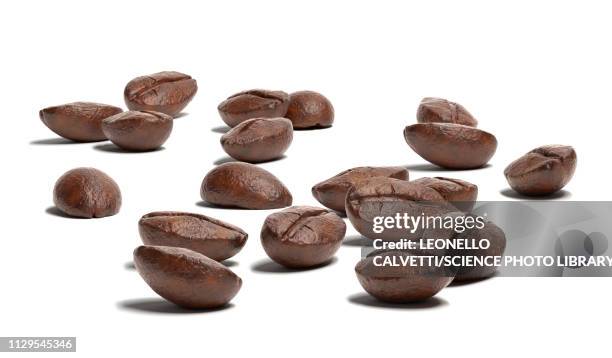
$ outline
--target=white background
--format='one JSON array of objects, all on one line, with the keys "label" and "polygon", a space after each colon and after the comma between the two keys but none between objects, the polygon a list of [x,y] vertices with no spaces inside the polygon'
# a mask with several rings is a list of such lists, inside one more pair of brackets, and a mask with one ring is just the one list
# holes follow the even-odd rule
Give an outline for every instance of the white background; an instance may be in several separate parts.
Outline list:
[{"label": "white background", "polygon": [[[578,154],[578,168],[562,200],[609,200],[609,146],[611,82],[610,11],[605,2],[463,1],[350,1],[224,1],[209,5],[176,1],[120,2],[20,1],[0,8],[2,132],[0,288],[0,336],[78,336],[78,355],[184,356],[188,353],[211,357],[232,356],[312,357],[317,356],[551,356],[557,353],[585,356],[609,349],[609,330],[599,324],[610,320],[611,279],[499,278],[443,290],[435,307],[377,307],[365,297],[352,269],[360,256],[356,231],[349,225],[347,241],[332,266],[301,273],[274,272],[259,242],[260,225],[270,212],[214,209],[198,206],[201,179],[224,156],[216,129],[223,126],[215,105],[236,91],[253,88],[320,91],[333,101],[337,118],[332,129],[297,132],[285,160],[262,164],[290,187],[296,205],[316,205],[310,186],[347,168],[363,165],[407,165],[412,178],[439,175],[461,178],[479,185],[481,200],[514,200],[500,193],[508,187],[502,171],[510,161],[537,146],[556,143],[574,145]],[[243,279],[243,287],[227,310],[204,313],[185,313],[161,301],[128,265],[139,242],[137,219],[152,210],[182,210],[207,214],[243,227],[251,237],[231,268]],[[200,89],[162,151],[140,154],[115,153],[106,144],[64,144],[38,120],[38,109],[81,99],[123,106],[122,88],[133,77],[163,70],[178,70],[196,77]],[[417,105],[422,96],[440,96],[462,103],[480,120],[480,128],[496,134],[500,146],[487,169],[449,173],[435,170],[407,147],[402,135],[403,127],[414,122]],[[117,216],[95,220],[66,219],[47,213],[55,180],[65,171],[78,166],[94,166],[110,174],[122,188],[124,205]]]}]

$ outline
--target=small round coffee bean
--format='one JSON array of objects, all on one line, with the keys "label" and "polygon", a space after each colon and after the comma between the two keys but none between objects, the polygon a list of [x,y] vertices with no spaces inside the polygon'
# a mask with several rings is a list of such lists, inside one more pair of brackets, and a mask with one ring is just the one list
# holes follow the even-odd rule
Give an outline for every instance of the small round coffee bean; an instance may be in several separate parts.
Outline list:
[{"label": "small round coffee bean", "polygon": [[144,280],[158,295],[175,304],[190,309],[207,309],[221,307],[225,305],[237,294],[241,287],[243,280],[222,264],[194,251],[180,247],[148,246],[144,245],[134,249],[134,261],[136,269]]},{"label": "small round coffee bean", "polygon": [[[506,238],[504,233],[498,226],[488,220],[481,229],[475,227],[454,235],[453,239],[466,242],[471,241],[480,242],[486,240],[490,246],[486,249],[477,248],[468,250],[457,250],[456,254],[461,255],[477,257],[498,256],[502,256],[506,246]],[[493,276],[498,269],[494,266],[467,266],[458,268],[458,272],[456,274],[455,281],[460,282],[478,280]]]},{"label": "small round coffee bean", "polygon": [[295,129],[316,128],[324,128],[332,126],[334,119],[334,109],[331,103],[326,97],[319,93],[312,91],[300,91],[290,94],[289,106],[285,116],[291,120]]},{"label": "small round coffee bean", "polygon": [[62,175],[56,182],[53,193],[53,198],[55,206],[60,210],[70,216],[88,218],[99,218],[114,215],[118,213],[121,206],[121,194],[118,186],[113,179],[103,172],[94,168],[77,168],[69,171]]},{"label": "small round coffee bean", "polygon": [[571,179],[575,171],[577,161],[576,152],[571,146],[559,145],[548,145],[534,149],[513,162],[505,169],[504,173],[508,182],[512,189],[524,195],[535,196],[550,195],[562,189]]},{"label": "small round coffee bean", "polygon": [[150,111],[127,111],[105,119],[102,124],[102,128],[108,139],[120,148],[130,151],[146,151],[158,149],[169,137],[173,127],[173,118],[163,113]]},{"label": "small round coffee bean", "polygon": [[180,113],[194,97],[197,91],[197,85],[196,80],[185,74],[172,71],[165,71],[145,76],[137,77],[130,81],[126,86],[124,92],[125,103],[130,110],[139,111],[151,111],[160,112],[170,116],[174,117]]},{"label": "small round coffee bean", "polygon": [[200,253],[216,261],[223,261],[237,254],[244,246],[248,237],[247,233],[235,226],[204,215],[184,212],[171,212],[153,212],[142,216],[138,223],[139,231],[142,240],[145,245],[150,245],[180,247],[186,248]]},{"label": "small round coffee bean", "polygon": [[39,116],[42,121],[47,127],[60,136],[78,142],[89,142],[102,141],[107,139],[102,130],[102,121],[106,118],[122,112],[121,108],[109,105],[89,102],[76,102],[45,108],[39,111]]},{"label": "small round coffee bean", "polygon": [[326,209],[307,206],[294,206],[272,214],[266,218],[261,231],[261,241],[264,249],[270,258],[281,265],[291,268],[303,268],[317,266],[329,262],[340,247],[346,231],[346,226],[343,220],[336,214]]},{"label": "small round coffee bean", "polygon": [[292,195],[283,183],[271,173],[253,164],[238,162],[231,162],[219,165],[208,173],[203,180],[200,193],[203,200],[213,205],[250,209],[270,209],[286,207],[292,205]]},{"label": "small round coffee bean", "polygon": [[497,140],[493,134],[471,127],[457,124],[443,123],[421,123],[407,126],[404,131],[404,137],[409,146],[424,159],[438,166],[450,169],[468,169],[479,168],[485,165],[495,153],[497,146]]},{"label": "small round coffee bean", "polygon": [[218,105],[218,112],[225,123],[230,127],[234,127],[244,121],[254,118],[271,118],[284,117],[289,104],[289,95],[282,91],[274,91],[259,89],[254,89],[234,94]]},{"label": "small round coffee bean", "polygon": [[473,127],[477,127],[478,123],[476,119],[460,104],[439,98],[427,97],[422,99],[417,111],[417,119],[418,123],[451,123],[464,125]]},{"label": "small round coffee bean", "polygon": [[443,198],[454,206],[463,211],[470,211],[474,205],[478,195],[478,187],[471,183],[458,179],[439,177],[425,177],[414,180],[413,183],[419,184],[436,190]]},{"label": "small round coffee bean", "polygon": [[290,145],[293,139],[293,130],[291,121],[285,118],[253,118],[239,124],[226,133],[221,138],[221,144],[223,148],[229,155],[237,160],[254,163],[268,161],[279,158],[283,155]]},{"label": "small round coffee bean", "polygon": [[407,168],[402,167],[356,167],[344,171],[326,180],[319,183],[312,187],[312,194],[320,203],[329,208],[345,214],[345,201],[348,190],[356,183],[363,180],[375,177],[386,177],[404,180],[408,180],[409,176]]}]

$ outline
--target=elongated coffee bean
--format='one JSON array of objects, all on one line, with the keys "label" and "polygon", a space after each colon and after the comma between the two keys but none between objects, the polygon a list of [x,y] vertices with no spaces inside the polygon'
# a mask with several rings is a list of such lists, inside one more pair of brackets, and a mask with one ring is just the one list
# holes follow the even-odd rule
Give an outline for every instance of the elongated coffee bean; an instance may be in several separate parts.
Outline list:
[{"label": "elongated coffee bean", "polygon": [[233,127],[248,119],[257,118],[268,118],[285,117],[289,103],[289,95],[282,91],[274,91],[259,89],[254,89],[234,94],[218,105],[218,111],[222,119],[228,126]]},{"label": "elongated coffee bean", "polygon": [[269,215],[264,222],[261,232],[261,241],[265,251],[272,260],[284,266],[292,268],[302,268],[320,265],[329,261],[340,247],[346,231],[346,226],[343,220],[336,214],[326,209],[307,206],[294,206]]},{"label": "elongated coffee bean", "polygon": [[124,92],[125,103],[130,110],[139,111],[152,111],[164,113],[172,117],[174,117],[180,113],[194,97],[197,91],[197,85],[196,80],[185,74],[172,71],[165,71],[135,78],[126,85]]},{"label": "elongated coffee bean", "polygon": [[134,261],[136,269],[147,284],[158,294],[167,300],[185,308],[196,309],[216,308],[226,305],[240,290],[242,283],[240,278],[222,264],[192,250],[176,247],[154,246],[140,246],[134,250]]},{"label": "elongated coffee bean", "polygon": [[242,122],[221,137],[221,144],[224,150],[232,157],[241,161],[256,163],[272,160],[281,157],[290,145],[293,139],[293,130],[291,121],[285,118],[255,118]]},{"label": "elongated coffee bean", "polygon": [[147,151],[159,148],[169,137],[173,127],[173,118],[163,113],[148,111],[127,111],[105,119],[102,126],[104,133],[115,145],[126,150],[133,151]]},{"label": "elongated coffee bean", "polygon": [[39,117],[46,126],[54,132],[64,138],[79,142],[87,142],[102,141],[107,139],[102,130],[102,121],[106,118],[122,112],[122,109],[114,106],[104,104],[88,102],[75,102],[56,106],[48,107],[40,110]]},{"label": "elongated coffee bean", "polygon": [[253,164],[237,162],[233,162],[220,165],[210,171],[203,180],[200,191],[202,199],[209,203],[220,206],[250,209],[270,209],[290,206],[292,202],[292,195],[282,182],[271,173]]},{"label": "elongated coffee bean", "polygon": [[478,195],[478,187],[471,183],[458,179],[439,177],[424,177],[413,181],[414,183],[429,187],[437,191],[446,201],[451,202],[452,205],[463,211],[470,211],[473,207]]},{"label": "elongated coffee bean", "polygon": [[140,235],[144,244],[149,245],[180,247],[186,248],[200,253],[216,261],[222,261],[231,257],[238,253],[246,243],[248,236],[246,232],[235,226],[204,215],[184,212],[153,212],[143,216],[138,223]]},{"label": "elongated coffee bean", "polygon": [[575,171],[577,161],[576,152],[571,146],[559,145],[547,145],[535,149],[526,154],[513,162],[505,169],[504,173],[508,182],[513,189],[521,194],[533,196],[548,195],[555,193],[564,187],[571,179]]},{"label": "elongated coffee bean", "polygon": [[497,140],[492,134],[472,127],[457,124],[441,123],[423,123],[407,126],[404,131],[405,140],[412,149],[424,159],[436,165],[450,169],[472,169],[484,166],[494,154],[497,147]]},{"label": "elongated coffee bean", "polygon": [[409,176],[407,168],[402,167],[357,167],[343,171],[326,180],[319,183],[312,187],[312,194],[320,203],[329,208],[344,213],[345,211],[345,201],[347,192],[354,184],[366,179],[377,177],[386,177],[404,180],[408,180]]},{"label": "elongated coffee bean", "polygon": [[300,91],[290,94],[289,104],[286,115],[293,123],[294,129],[317,128],[326,128],[332,126],[334,119],[334,109],[331,103],[326,97],[319,93],[312,91]]},{"label": "elongated coffee bean", "polygon": [[463,106],[457,103],[449,101],[445,99],[430,97],[425,97],[421,102],[417,111],[417,121],[420,123],[451,123],[464,125],[473,127],[477,127],[478,122]]}]

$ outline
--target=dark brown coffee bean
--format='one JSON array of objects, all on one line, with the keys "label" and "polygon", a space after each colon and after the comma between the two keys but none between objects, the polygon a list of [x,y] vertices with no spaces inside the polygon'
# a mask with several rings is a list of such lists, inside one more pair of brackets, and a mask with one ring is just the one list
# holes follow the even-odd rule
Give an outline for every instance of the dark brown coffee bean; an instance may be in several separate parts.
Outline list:
[{"label": "dark brown coffee bean", "polygon": [[106,118],[122,112],[122,109],[114,106],[103,104],[88,102],[76,102],[50,107],[40,110],[39,116],[42,121],[47,127],[60,136],[74,141],[83,142],[87,142],[102,141],[107,139],[102,130],[102,121]]},{"label": "dark brown coffee bean", "polygon": [[282,91],[274,91],[259,89],[254,89],[234,94],[218,105],[218,111],[221,117],[226,124],[231,127],[235,127],[242,122],[254,118],[269,118],[284,117],[289,105],[289,95]]},{"label": "dark brown coffee bean", "polygon": [[518,192],[525,195],[535,196],[552,194],[563,188],[571,179],[575,171],[577,160],[575,151],[571,146],[559,145],[547,145],[535,149],[526,154],[513,162],[505,169],[504,173],[508,182],[513,189]]},{"label": "dark brown coffee bean", "polygon": [[417,121],[420,123],[451,123],[464,125],[473,127],[477,127],[478,122],[462,105],[440,98],[427,97],[422,99],[417,111]]},{"label": "dark brown coffee bean", "polygon": [[312,187],[312,194],[320,203],[329,208],[344,213],[345,211],[345,201],[347,192],[354,184],[363,180],[375,177],[386,177],[404,180],[408,180],[409,176],[407,168],[402,167],[356,167],[342,172],[324,181],[319,183]]},{"label": "dark brown coffee bean", "polygon": [[346,231],[346,226],[343,220],[336,214],[326,209],[307,206],[294,206],[269,215],[264,222],[261,232],[261,241],[264,249],[270,258],[281,265],[291,268],[302,268],[316,266],[330,261],[340,247]]},{"label": "dark brown coffee bean", "polygon": [[211,204],[227,207],[233,207],[249,209],[270,209],[286,207],[292,205],[292,195],[282,182],[271,173],[253,164],[238,162],[223,163],[212,170],[204,177],[201,187],[201,198]]},{"label": "dark brown coffee bean", "polygon": [[248,236],[246,232],[235,226],[207,216],[198,214],[181,212],[153,212],[143,216],[138,223],[140,235],[144,244],[149,245],[180,247],[186,248],[200,253],[216,261],[223,261],[237,254],[246,243]]},{"label": "dark brown coffee bean", "polygon": [[131,151],[147,151],[159,148],[169,137],[173,127],[173,118],[163,113],[148,111],[127,111],[105,119],[102,125],[102,129],[109,140],[119,147]]},{"label": "dark brown coffee bean", "polygon": [[77,168],[69,171],[62,175],[56,182],[53,193],[53,198],[55,206],[60,210],[70,216],[88,218],[97,218],[115,215],[118,213],[122,202],[120,190],[118,186],[113,179],[103,172],[94,168]]},{"label": "dark brown coffee bean", "polygon": [[239,160],[254,163],[267,161],[280,158],[289,147],[293,139],[293,130],[291,121],[285,118],[255,118],[242,122],[221,137],[221,144],[224,150],[232,157]]},{"label": "dark brown coffee bean", "polygon": [[404,131],[404,136],[409,146],[425,160],[442,167],[452,169],[472,169],[484,166],[495,153],[497,146],[497,140],[492,134],[472,127],[457,124],[439,123],[424,123],[407,126]]},{"label": "dark brown coffee bean", "polygon": [[354,185],[347,193],[345,205],[347,216],[356,230],[364,236],[371,239],[395,240],[408,239],[420,239],[423,235],[424,227],[417,227],[413,234],[408,230],[396,227],[388,228],[376,233],[375,222],[376,218],[412,216],[420,216],[424,215],[431,216],[438,215],[457,210],[451,207],[438,192],[433,189],[415,183],[397,179],[382,177],[376,177],[362,181]]},{"label": "dark brown coffee bean", "polygon": [[126,85],[124,92],[125,103],[130,110],[139,111],[151,111],[160,112],[168,115],[174,117],[180,113],[194,97],[197,91],[197,85],[196,80],[185,74],[172,71],[165,71],[135,78]]},{"label": "dark brown coffee bean", "polygon": [[291,120],[295,129],[314,128],[324,128],[332,126],[334,119],[334,109],[330,101],[324,96],[319,93],[311,91],[299,91],[291,94],[288,109],[285,116]]},{"label": "dark brown coffee bean", "polygon": [[[379,300],[394,303],[406,303],[422,301],[432,297],[452,282],[453,274],[444,268],[426,264],[420,265],[402,265],[402,258],[407,258],[414,255],[405,251],[393,250],[379,250],[371,253],[354,267],[361,286],[371,295]],[[385,264],[386,262],[400,264],[396,266]]]},{"label": "dark brown coffee bean", "polygon": [[154,246],[140,246],[134,250],[134,261],[136,269],[147,284],[158,294],[165,299],[180,306],[191,309],[206,309],[224,306],[237,294],[241,287],[242,281],[237,275],[220,263],[192,250],[176,247]]},{"label": "dark brown coffee bean", "polygon": [[424,177],[413,181],[414,183],[426,186],[435,190],[447,201],[462,211],[470,211],[473,207],[478,195],[478,187],[471,183],[458,179],[439,177]]},{"label": "dark brown coffee bean", "polygon": [[[455,234],[454,239],[456,240],[480,242],[482,240],[486,240],[491,245],[486,249],[479,248],[456,250],[455,254],[475,257],[498,256],[502,256],[506,246],[506,238],[504,233],[498,226],[488,220],[481,229],[475,227],[464,231],[460,233]],[[466,266],[459,268],[455,278],[457,282],[477,280],[493,276],[497,270],[496,266]]]}]

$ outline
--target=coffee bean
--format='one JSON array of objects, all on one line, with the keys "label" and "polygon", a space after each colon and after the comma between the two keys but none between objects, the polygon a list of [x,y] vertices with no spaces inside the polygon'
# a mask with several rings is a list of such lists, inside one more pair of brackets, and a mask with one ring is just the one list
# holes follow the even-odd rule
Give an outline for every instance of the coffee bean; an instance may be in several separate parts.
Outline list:
[{"label": "coffee bean", "polygon": [[269,118],[284,117],[289,104],[289,95],[282,91],[274,91],[259,89],[254,89],[234,94],[218,105],[218,111],[222,119],[228,126],[233,127],[249,119],[256,118]]},{"label": "coffee bean", "polygon": [[478,122],[462,105],[440,98],[427,97],[422,99],[417,111],[417,119],[418,123],[451,123],[464,125],[473,127],[477,127]]},{"label": "coffee bean", "polygon": [[169,138],[173,125],[173,118],[163,113],[150,111],[127,111],[107,118],[103,121],[102,126],[104,133],[115,145],[126,150],[133,151],[147,151],[159,148]]},{"label": "coffee bean", "polygon": [[441,123],[424,123],[407,126],[404,131],[404,136],[409,146],[424,159],[441,167],[452,169],[472,169],[484,166],[495,153],[497,146],[497,140],[492,134],[472,127],[457,124]]},{"label": "coffee bean", "polygon": [[575,151],[571,146],[559,145],[547,145],[535,149],[526,154],[513,162],[505,169],[504,173],[508,182],[513,189],[518,192],[525,195],[535,196],[552,194],[563,188],[571,179],[575,171],[577,160]]},{"label": "coffee bean", "polygon": [[324,128],[332,126],[334,119],[334,109],[330,101],[324,96],[319,93],[311,91],[299,91],[291,94],[288,109],[285,116],[291,120],[295,129],[314,128]]},{"label": "coffee bean", "polygon": [[248,236],[242,229],[224,222],[204,215],[181,212],[153,212],[142,216],[138,223],[140,235],[144,244],[149,245],[180,247],[186,248],[200,253],[216,261],[223,261],[237,254],[246,243]]},{"label": "coffee bean", "polygon": [[[506,238],[504,233],[498,226],[488,220],[480,230],[476,227],[464,231],[460,233],[455,234],[454,239],[466,242],[470,241],[479,242],[486,239],[490,245],[488,249],[482,249],[478,248],[457,250],[455,254],[478,257],[495,256],[502,256],[506,246]],[[498,269],[494,266],[467,266],[459,268],[455,278],[456,282],[471,281],[481,279],[493,276]]]},{"label": "coffee bean", "polygon": [[126,86],[124,92],[125,103],[130,110],[139,111],[151,111],[160,112],[168,115],[174,117],[180,113],[194,97],[197,91],[197,85],[196,80],[185,74],[172,71],[165,71],[145,76],[137,77],[130,81]]},{"label": "coffee bean", "polygon": [[221,137],[221,144],[224,150],[232,157],[241,161],[252,162],[252,163],[268,161],[281,157],[290,145],[293,139],[293,130],[291,121],[285,118],[253,118],[239,124]]},{"label": "coffee bean", "polygon": [[365,179],[376,177],[386,177],[404,180],[408,180],[409,176],[407,168],[402,167],[358,167],[346,170],[326,180],[319,183],[312,187],[312,194],[320,203],[329,208],[345,214],[345,201],[348,190],[356,183]]},{"label": "coffee bean", "polygon": [[361,286],[371,295],[381,301],[395,303],[406,303],[422,301],[432,297],[452,282],[454,275],[444,268],[431,265],[401,265],[395,266],[383,265],[387,259],[401,264],[401,258],[407,258],[411,256],[418,256],[405,251],[393,250],[378,250],[371,253],[354,267]]},{"label": "coffee bean", "polygon": [[420,239],[423,235],[424,227],[417,227],[413,233],[408,230],[396,227],[388,228],[381,232],[375,232],[375,217],[394,217],[398,215],[419,216],[424,215],[433,216],[456,210],[446,202],[438,192],[425,186],[402,180],[383,177],[379,177],[364,180],[354,185],[347,193],[345,205],[347,216],[356,230],[364,236],[371,239],[395,240],[406,239]]},{"label": "coffee bean", "polygon": [[103,172],[93,168],[77,168],[69,171],[62,175],[56,182],[53,193],[53,199],[56,207],[63,212],[70,216],[88,218],[99,218],[114,215],[118,213],[121,206],[121,196],[120,189],[113,179]]},{"label": "coffee bean", "polygon": [[446,201],[451,202],[452,205],[463,211],[471,211],[478,196],[478,187],[471,183],[458,179],[439,177],[429,178],[431,177],[424,177],[413,181],[413,183],[419,184],[436,190]]},{"label": "coffee bean", "polygon": [[330,261],[340,247],[346,231],[346,226],[343,220],[336,214],[326,209],[307,206],[294,206],[272,214],[266,218],[261,231],[261,241],[264,249],[270,258],[281,265],[291,268],[303,268],[316,266]]},{"label": "coffee bean", "polygon": [[192,250],[176,247],[154,246],[140,246],[134,250],[134,261],[136,269],[147,284],[158,294],[165,299],[180,306],[191,309],[207,309],[220,307],[225,305],[237,294],[241,287],[242,281],[237,275],[220,263]]},{"label": "coffee bean", "polygon": [[220,206],[250,209],[270,209],[290,206],[292,202],[292,195],[282,182],[271,173],[253,164],[238,162],[223,163],[212,170],[204,177],[201,187],[201,198],[209,203]]},{"label": "coffee bean", "polygon": [[102,130],[102,120],[111,116],[122,112],[122,109],[114,106],[103,104],[88,102],[75,102],[56,106],[48,107],[40,110],[39,116],[42,121],[47,127],[60,136],[78,142],[87,142],[102,141],[107,139]]}]

